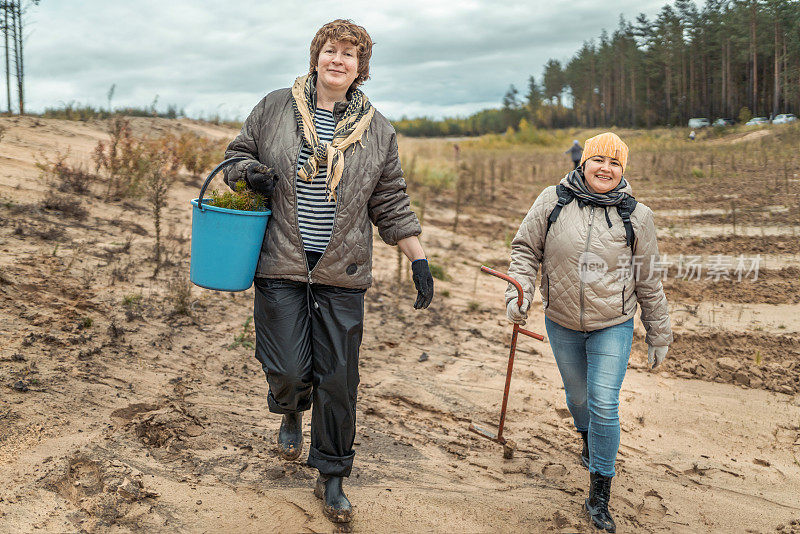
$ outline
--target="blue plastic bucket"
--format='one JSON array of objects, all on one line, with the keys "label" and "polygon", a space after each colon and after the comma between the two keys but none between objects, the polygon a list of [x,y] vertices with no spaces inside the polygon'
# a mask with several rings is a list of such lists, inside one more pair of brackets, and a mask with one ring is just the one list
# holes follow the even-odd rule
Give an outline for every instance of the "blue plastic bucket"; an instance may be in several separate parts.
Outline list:
[{"label": "blue plastic bucket", "polygon": [[222,162],[208,177],[201,190],[199,198],[190,201],[193,207],[192,218],[190,273],[191,282],[203,288],[224,291],[243,291],[249,289],[252,285],[268,220],[272,211],[242,211],[216,207],[207,199],[203,199],[204,192],[214,175],[226,166],[247,158],[237,157]]}]

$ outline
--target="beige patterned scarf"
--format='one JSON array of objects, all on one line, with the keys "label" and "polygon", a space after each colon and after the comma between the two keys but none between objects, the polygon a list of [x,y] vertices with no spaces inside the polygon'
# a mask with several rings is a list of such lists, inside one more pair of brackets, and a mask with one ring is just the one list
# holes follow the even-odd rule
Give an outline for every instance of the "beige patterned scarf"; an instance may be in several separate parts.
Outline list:
[{"label": "beige patterned scarf", "polygon": [[363,92],[358,89],[352,90],[350,101],[342,119],[336,125],[331,143],[321,142],[318,137],[313,119],[315,100],[315,88],[316,76],[306,75],[297,78],[292,88],[293,103],[296,119],[302,131],[304,142],[312,149],[312,153],[297,175],[309,182],[317,175],[322,164],[326,162],[327,172],[326,190],[329,200],[337,198],[335,190],[341,179],[344,167],[344,153],[349,147],[357,142],[363,146],[362,140],[374,114],[374,109]]}]

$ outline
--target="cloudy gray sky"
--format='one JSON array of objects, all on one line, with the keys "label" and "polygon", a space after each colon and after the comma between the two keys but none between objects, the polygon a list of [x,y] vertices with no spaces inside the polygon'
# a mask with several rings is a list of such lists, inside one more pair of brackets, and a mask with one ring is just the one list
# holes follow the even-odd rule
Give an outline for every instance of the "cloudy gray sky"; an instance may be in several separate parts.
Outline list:
[{"label": "cloudy gray sky", "polygon": [[308,69],[308,47],[318,27],[335,18],[349,18],[366,27],[374,41],[370,80],[362,88],[379,110],[392,119],[404,116],[462,116],[486,107],[496,107],[511,82],[524,94],[528,74],[539,77],[548,58],[567,60],[585,40],[597,38],[603,28],[613,31],[621,14],[632,20],[640,11],[653,16],[668,0],[621,0],[607,3],[594,0],[500,2],[487,0],[350,0],[346,2],[307,0],[303,2],[243,0],[235,2],[200,0],[135,0],[124,2],[92,0],[44,0],[27,14],[25,61],[27,109],[35,111],[68,102],[106,106],[109,86],[117,84],[112,106],[148,106],[157,95],[160,110],[173,103],[193,117],[219,114],[226,118],[243,118],[266,92],[289,85]]}]

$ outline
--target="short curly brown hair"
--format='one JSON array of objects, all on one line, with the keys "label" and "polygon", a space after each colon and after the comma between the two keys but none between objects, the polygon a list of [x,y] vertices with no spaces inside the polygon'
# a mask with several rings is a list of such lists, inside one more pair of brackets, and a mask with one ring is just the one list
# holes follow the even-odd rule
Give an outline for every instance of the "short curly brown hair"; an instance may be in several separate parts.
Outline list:
[{"label": "short curly brown hair", "polygon": [[334,43],[341,41],[349,42],[357,47],[358,75],[350,87],[350,90],[365,82],[369,77],[369,61],[371,57],[373,43],[367,31],[361,26],[357,25],[352,20],[337,19],[326,24],[319,29],[312,41],[310,47],[310,67],[309,74],[315,73],[321,49],[329,40]]}]

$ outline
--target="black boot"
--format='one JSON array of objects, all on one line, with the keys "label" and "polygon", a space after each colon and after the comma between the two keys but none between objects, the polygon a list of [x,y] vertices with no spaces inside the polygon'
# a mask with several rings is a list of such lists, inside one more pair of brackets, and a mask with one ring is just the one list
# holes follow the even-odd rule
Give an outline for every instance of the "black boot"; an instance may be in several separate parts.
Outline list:
[{"label": "black boot", "polygon": [[590,457],[589,459],[588,436],[588,431],[580,431],[582,439],[583,445],[582,451],[580,455],[580,459],[583,466],[588,469],[589,467],[589,463]]},{"label": "black boot", "polygon": [[353,510],[351,504],[343,491],[342,484],[342,477],[326,476],[320,474],[316,482],[314,493],[316,497],[324,501],[323,512],[326,518],[335,523],[348,523],[352,521],[353,517]]},{"label": "black boot", "polygon": [[284,414],[279,431],[277,442],[280,456],[289,461],[295,460],[301,455],[303,446],[302,423],[302,412],[296,412],[294,413]]},{"label": "black boot", "polygon": [[585,507],[595,527],[612,533],[616,532],[616,526],[614,521],[609,512],[608,507],[612,477],[608,477],[595,473],[590,473],[590,491],[589,498],[585,500]]}]

